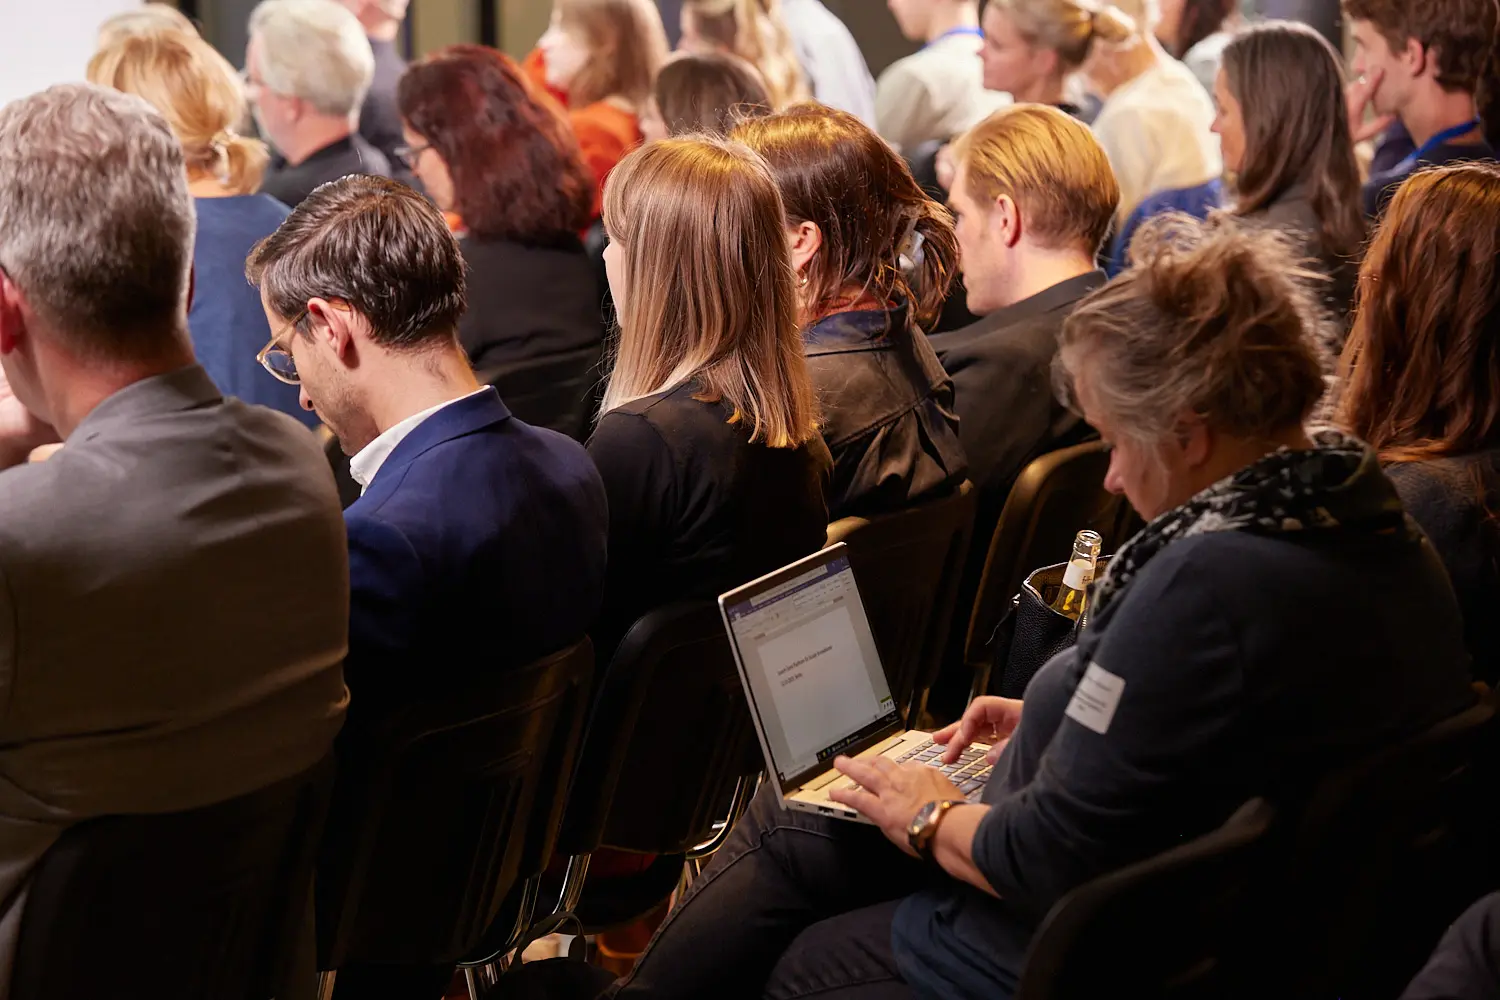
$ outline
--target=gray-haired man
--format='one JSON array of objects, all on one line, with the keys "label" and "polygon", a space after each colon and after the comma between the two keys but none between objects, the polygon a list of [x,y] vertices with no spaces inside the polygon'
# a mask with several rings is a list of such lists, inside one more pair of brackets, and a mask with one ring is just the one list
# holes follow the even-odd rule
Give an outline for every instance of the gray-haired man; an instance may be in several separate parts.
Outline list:
[{"label": "gray-haired man", "polygon": [[[329,752],[348,703],[341,670],[347,634],[348,588],[344,529],[331,475],[315,439],[290,417],[223,397],[194,359],[186,323],[195,220],[180,147],[164,120],[141,99],[86,85],[66,84],[0,109],[0,484],[0,876],[0,997],[8,987],[27,874],[66,827],[94,816],[178,811],[246,794],[308,770]],[[67,443],[48,462],[25,464],[26,452],[52,438]]]}]

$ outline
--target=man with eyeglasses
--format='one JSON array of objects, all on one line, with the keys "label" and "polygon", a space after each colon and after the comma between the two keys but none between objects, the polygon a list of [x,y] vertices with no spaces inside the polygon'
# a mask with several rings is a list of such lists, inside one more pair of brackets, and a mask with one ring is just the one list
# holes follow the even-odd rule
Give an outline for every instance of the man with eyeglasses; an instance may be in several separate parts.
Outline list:
[{"label": "man with eyeglasses", "polygon": [[[274,336],[259,357],[272,376],[300,386],[302,405],[314,410],[338,438],[364,494],[345,511],[350,557],[350,644],[346,667],[356,723],[446,690],[476,673],[515,668],[574,644],[590,629],[602,601],[608,520],[602,480],[582,446],[562,434],[525,424],[511,415],[494,388],[478,384],[456,331],[466,304],[465,267],[457,241],[434,206],[410,188],[387,179],[354,175],[315,190],[250,256],[246,273],[259,290]],[[338,972],[338,998],[439,994],[452,969],[344,969]]]},{"label": "man with eyeglasses", "polygon": [[[195,221],[180,144],[163,118],[140,98],[89,85],[62,85],[0,109],[0,518],[0,839],[0,996],[10,979],[9,956],[28,870],[69,826],[99,816],[178,812],[239,797],[302,774],[328,756],[348,704],[341,666],[347,639],[347,562],[339,506],[326,460],[311,434],[289,416],[223,396],[194,358],[187,321]],[[29,452],[45,442],[66,442],[46,462],[25,462]]]},{"label": "man with eyeglasses", "polygon": [[245,74],[247,91],[258,128],[277,153],[263,180],[261,190],[292,208],[322,183],[352,174],[408,177],[403,168],[394,168],[387,156],[359,134],[360,113],[376,68],[371,46],[358,19],[347,8],[327,0],[263,0],[250,15]]}]

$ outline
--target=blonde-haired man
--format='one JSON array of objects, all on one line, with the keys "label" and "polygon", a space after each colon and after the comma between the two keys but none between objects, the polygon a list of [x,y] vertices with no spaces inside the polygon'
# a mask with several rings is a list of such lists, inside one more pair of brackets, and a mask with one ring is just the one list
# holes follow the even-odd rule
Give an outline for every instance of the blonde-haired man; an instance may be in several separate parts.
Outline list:
[{"label": "blonde-haired man", "polygon": [[962,443],[970,459],[970,476],[980,489],[980,520],[973,534],[977,544],[987,546],[994,522],[1016,477],[1030,461],[1042,453],[1081,442],[1091,434],[1086,424],[1056,401],[1051,390],[1050,373],[1060,327],[1076,303],[1107,280],[1095,261],[1121,197],[1105,153],[1086,127],[1054,107],[1026,104],[1000,110],[955,143],[956,174],[948,203],[956,217],[969,310],[985,318],[968,327],[929,338],[955,385]]},{"label": "blonde-haired man", "polygon": [[358,134],[360,111],[375,74],[375,60],[363,27],[353,13],[333,0],[263,0],[251,13],[246,60],[248,90],[258,128],[278,154],[263,182],[261,191],[294,208],[319,185],[352,174],[393,176],[388,157]]}]

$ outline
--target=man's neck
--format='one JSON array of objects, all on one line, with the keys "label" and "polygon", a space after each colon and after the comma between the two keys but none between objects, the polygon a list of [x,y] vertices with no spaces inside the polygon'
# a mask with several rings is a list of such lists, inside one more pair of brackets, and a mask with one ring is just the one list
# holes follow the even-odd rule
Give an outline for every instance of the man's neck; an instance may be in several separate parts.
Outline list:
[{"label": "man's neck", "polygon": [[1011,285],[1008,305],[1013,305],[1046,291],[1060,283],[1095,271],[1097,266],[1094,260],[1081,252],[1034,249],[1025,255],[1019,262]]},{"label": "man's neck", "polygon": [[938,4],[931,14],[925,41],[929,44],[953,31],[968,28],[977,28],[979,24],[977,0],[970,2]]},{"label": "man's neck", "polygon": [[1473,94],[1462,91],[1444,91],[1434,81],[1424,81],[1425,91],[1401,110],[1400,117],[1414,143],[1419,147],[1433,137],[1444,130],[1475,121],[1477,111]]},{"label": "man's neck", "polygon": [[309,117],[300,123],[296,135],[290,138],[285,146],[277,147],[290,166],[300,165],[316,153],[350,136],[355,128],[348,118],[319,115]]},{"label": "man's neck", "polygon": [[481,388],[467,359],[460,350],[443,350],[416,357],[406,354],[393,354],[383,363],[390,366],[390,376],[372,402],[370,416],[378,432],[383,433],[412,416],[468,395]]},{"label": "man's neck", "polygon": [[61,439],[66,440],[96,407],[115,394],[143,380],[167,374],[196,363],[187,335],[184,331],[178,337],[179,346],[158,358],[147,361],[123,361],[105,365],[79,362],[71,358],[64,359],[56,367],[66,370],[58,372],[58,383],[66,387],[61,391],[48,393],[47,406],[52,425]]}]

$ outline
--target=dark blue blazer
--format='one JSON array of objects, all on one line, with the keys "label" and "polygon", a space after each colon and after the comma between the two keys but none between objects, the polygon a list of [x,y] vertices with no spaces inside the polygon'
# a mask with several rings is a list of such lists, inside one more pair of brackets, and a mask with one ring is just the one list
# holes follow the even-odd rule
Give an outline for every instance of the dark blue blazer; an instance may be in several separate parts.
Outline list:
[{"label": "dark blue blazer", "polygon": [[512,416],[496,392],[491,389],[443,408],[416,427],[388,456],[363,496],[346,510],[351,576],[350,648],[344,672],[356,703],[410,698],[422,683],[472,671],[517,666],[575,642],[592,626],[604,594],[608,517],[603,482],[583,446],[561,434],[530,426]]}]

